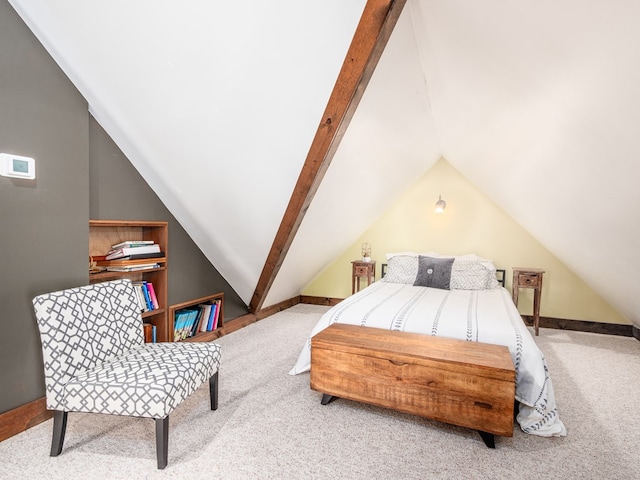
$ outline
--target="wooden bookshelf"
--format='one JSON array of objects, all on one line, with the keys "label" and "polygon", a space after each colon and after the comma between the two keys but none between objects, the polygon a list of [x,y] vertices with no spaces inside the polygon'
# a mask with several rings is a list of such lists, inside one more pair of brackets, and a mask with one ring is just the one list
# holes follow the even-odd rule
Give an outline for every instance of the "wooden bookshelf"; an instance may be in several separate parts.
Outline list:
[{"label": "wooden bookshelf", "polygon": [[[140,270],[129,272],[117,272],[105,271],[97,273],[90,273],[89,278],[90,284],[123,278],[128,278],[134,281],[146,281],[152,283],[158,300],[159,308],[151,311],[142,313],[144,323],[152,323],[156,328],[156,341],[161,342],[171,341],[173,326],[169,327],[167,320],[167,310],[168,288],[167,276],[168,270],[168,222],[150,221],[89,220],[89,254],[90,258],[105,256],[110,249],[112,245],[131,240],[151,240],[159,245],[165,257],[145,259],[144,263],[159,263],[159,268]],[[129,261],[117,260],[121,264],[140,264],[141,260],[133,260]]]},{"label": "wooden bookshelf", "polygon": [[204,342],[214,340],[222,335],[222,328],[224,325],[224,292],[217,293],[180,303],[172,305],[168,307],[168,321],[170,328],[170,341],[174,341],[174,325],[176,312],[180,310],[185,309],[203,304],[212,304],[220,299],[220,308],[216,330],[204,332],[199,332],[194,336],[181,340],[193,342],[204,341]]}]

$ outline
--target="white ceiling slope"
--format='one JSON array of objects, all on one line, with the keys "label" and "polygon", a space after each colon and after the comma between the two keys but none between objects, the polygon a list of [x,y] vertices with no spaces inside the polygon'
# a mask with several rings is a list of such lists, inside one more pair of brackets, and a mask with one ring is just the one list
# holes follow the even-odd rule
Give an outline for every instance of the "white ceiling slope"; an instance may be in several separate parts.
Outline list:
[{"label": "white ceiling slope", "polygon": [[127,156],[205,254],[245,302],[249,302],[363,10],[366,0],[307,2],[296,0],[231,2],[195,0],[172,1],[84,0],[9,0],[12,5],[87,100],[92,114]]},{"label": "white ceiling slope", "polygon": [[[632,281],[640,266],[640,189],[635,187],[640,177],[640,27],[640,3],[634,1],[566,0],[523,2],[504,0],[409,0],[355,115],[264,305],[294,296],[331,260],[344,251],[392,200],[442,155],[631,321],[640,326],[640,298]],[[249,0],[244,2],[166,1],[9,0],[88,101],[93,114],[240,296],[249,302],[366,0],[310,2]],[[355,179],[372,186],[370,195],[352,187]]]}]

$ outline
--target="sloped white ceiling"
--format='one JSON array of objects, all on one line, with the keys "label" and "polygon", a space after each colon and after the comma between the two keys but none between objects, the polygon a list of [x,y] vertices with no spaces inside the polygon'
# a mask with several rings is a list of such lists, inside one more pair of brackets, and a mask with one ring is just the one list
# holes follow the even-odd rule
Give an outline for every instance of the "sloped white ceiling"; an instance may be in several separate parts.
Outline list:
[{"label": "sloped white ceiling", "polygon": [[[528,2],[501,0],[409,0],[357,111],[264,305],[293,296],[327,263],[348,246],[394,198],[442,155],[629,319],[640,326],[640,297],[632,280],[640,264],[639,188],[640,66],[640,4],[633,1],[567,0]],[[88,101],[91,111],[239,295],[249,302],[366,0],[308,2],[294,0],[229,2],[186,1],[9,0]],[[373,191],[367,198],[352,182],[361,182]]]}]

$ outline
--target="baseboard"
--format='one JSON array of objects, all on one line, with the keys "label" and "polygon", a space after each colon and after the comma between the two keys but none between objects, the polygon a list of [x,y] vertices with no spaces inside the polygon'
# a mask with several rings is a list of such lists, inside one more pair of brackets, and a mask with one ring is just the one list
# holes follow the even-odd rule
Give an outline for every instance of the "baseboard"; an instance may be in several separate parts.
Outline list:
[{"label": "baseboard", "polygon": [[300,296],[296,296],[265,308],[263,308],[256,314],[257,320],[260,320],[300,303]]},{"label": "baseboard", "polygon": [[[632,336],[632,325],[616,324],[577,320],[553,318],[554,317],[541,317],[539,325],[542,328],[547,328],[564,330],[579,331],[620,336]],[[521,315],[527,325],[532,326],[533,323],[531,315]]]},{"label": "baseboard", "polygon": [[638,340],[640,340],[640,329],[634,325],[632,328],[632,333],[633,337],[634,337]]},{"label": "baseboard", "polygon": [[300,298],[300,303],[309,304],[328,306],[332,306],[336,305],[344,299],[340,298],[324,297],[311,296],[301,295]]},{"label": "baseboard", "polygon": [[46,400],[44,397],[31,402],[1,414],[0,415],[0,442],[26,430],[47,420],[53,416],[52,412],[46,409]]}]

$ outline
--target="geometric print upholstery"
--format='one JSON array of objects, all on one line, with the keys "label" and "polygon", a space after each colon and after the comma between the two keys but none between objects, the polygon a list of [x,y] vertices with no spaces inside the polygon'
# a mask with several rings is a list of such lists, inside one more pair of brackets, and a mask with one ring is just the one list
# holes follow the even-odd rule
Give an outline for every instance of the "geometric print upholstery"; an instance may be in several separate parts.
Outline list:
[{"label": "geometric print upholstery", "polygon": [[419,265],[418,254],[396,254],[387,260],[387,265],[386,274],[384,278],[386,282],[406,284],[413,284],[415,281],[417,276]]},{"label": "geometric print upholstery", "polygon": [[124,279],[83,286],[41,295],[34,298],[33,303],[41,338],[44,366],[47,406],[49,410],[90,412],[146,417],[160,419],[165,417],[191,393],[218,371],[220,360],[220,347],[213,343],[144,343],[141,315],[135,291],[130,281]]},{"label": "geometric print upholstery", "polygon": [[498,287],[498,282],[496,276],[496,270],[493,262],[484,259],[473,254],[456,257],[452,267],[451,280],[451,289],[468,290],[478,290],[493,289]]},{"label": "geometric print upholstery", "polygon": [[218,370],[220,362],[220,346],[214,343],[150,343],[141,345],[124,354],[79,374],[65,385],[64,405],[61,409],[65,411],[88,412],[155,418],[165,418],[184,400],[202,384],[210,379]]},{"label": "geometric print upholstery", "polygon": [[41,339],[43,355],[47,404],[47,409],[64,410],[64,386],[72,379],[109,359],[122,354],[143,343],[142,320],[137,305],[136,294],[129,280],[116,280],[44,294],[34,298],[33,303]]}]

